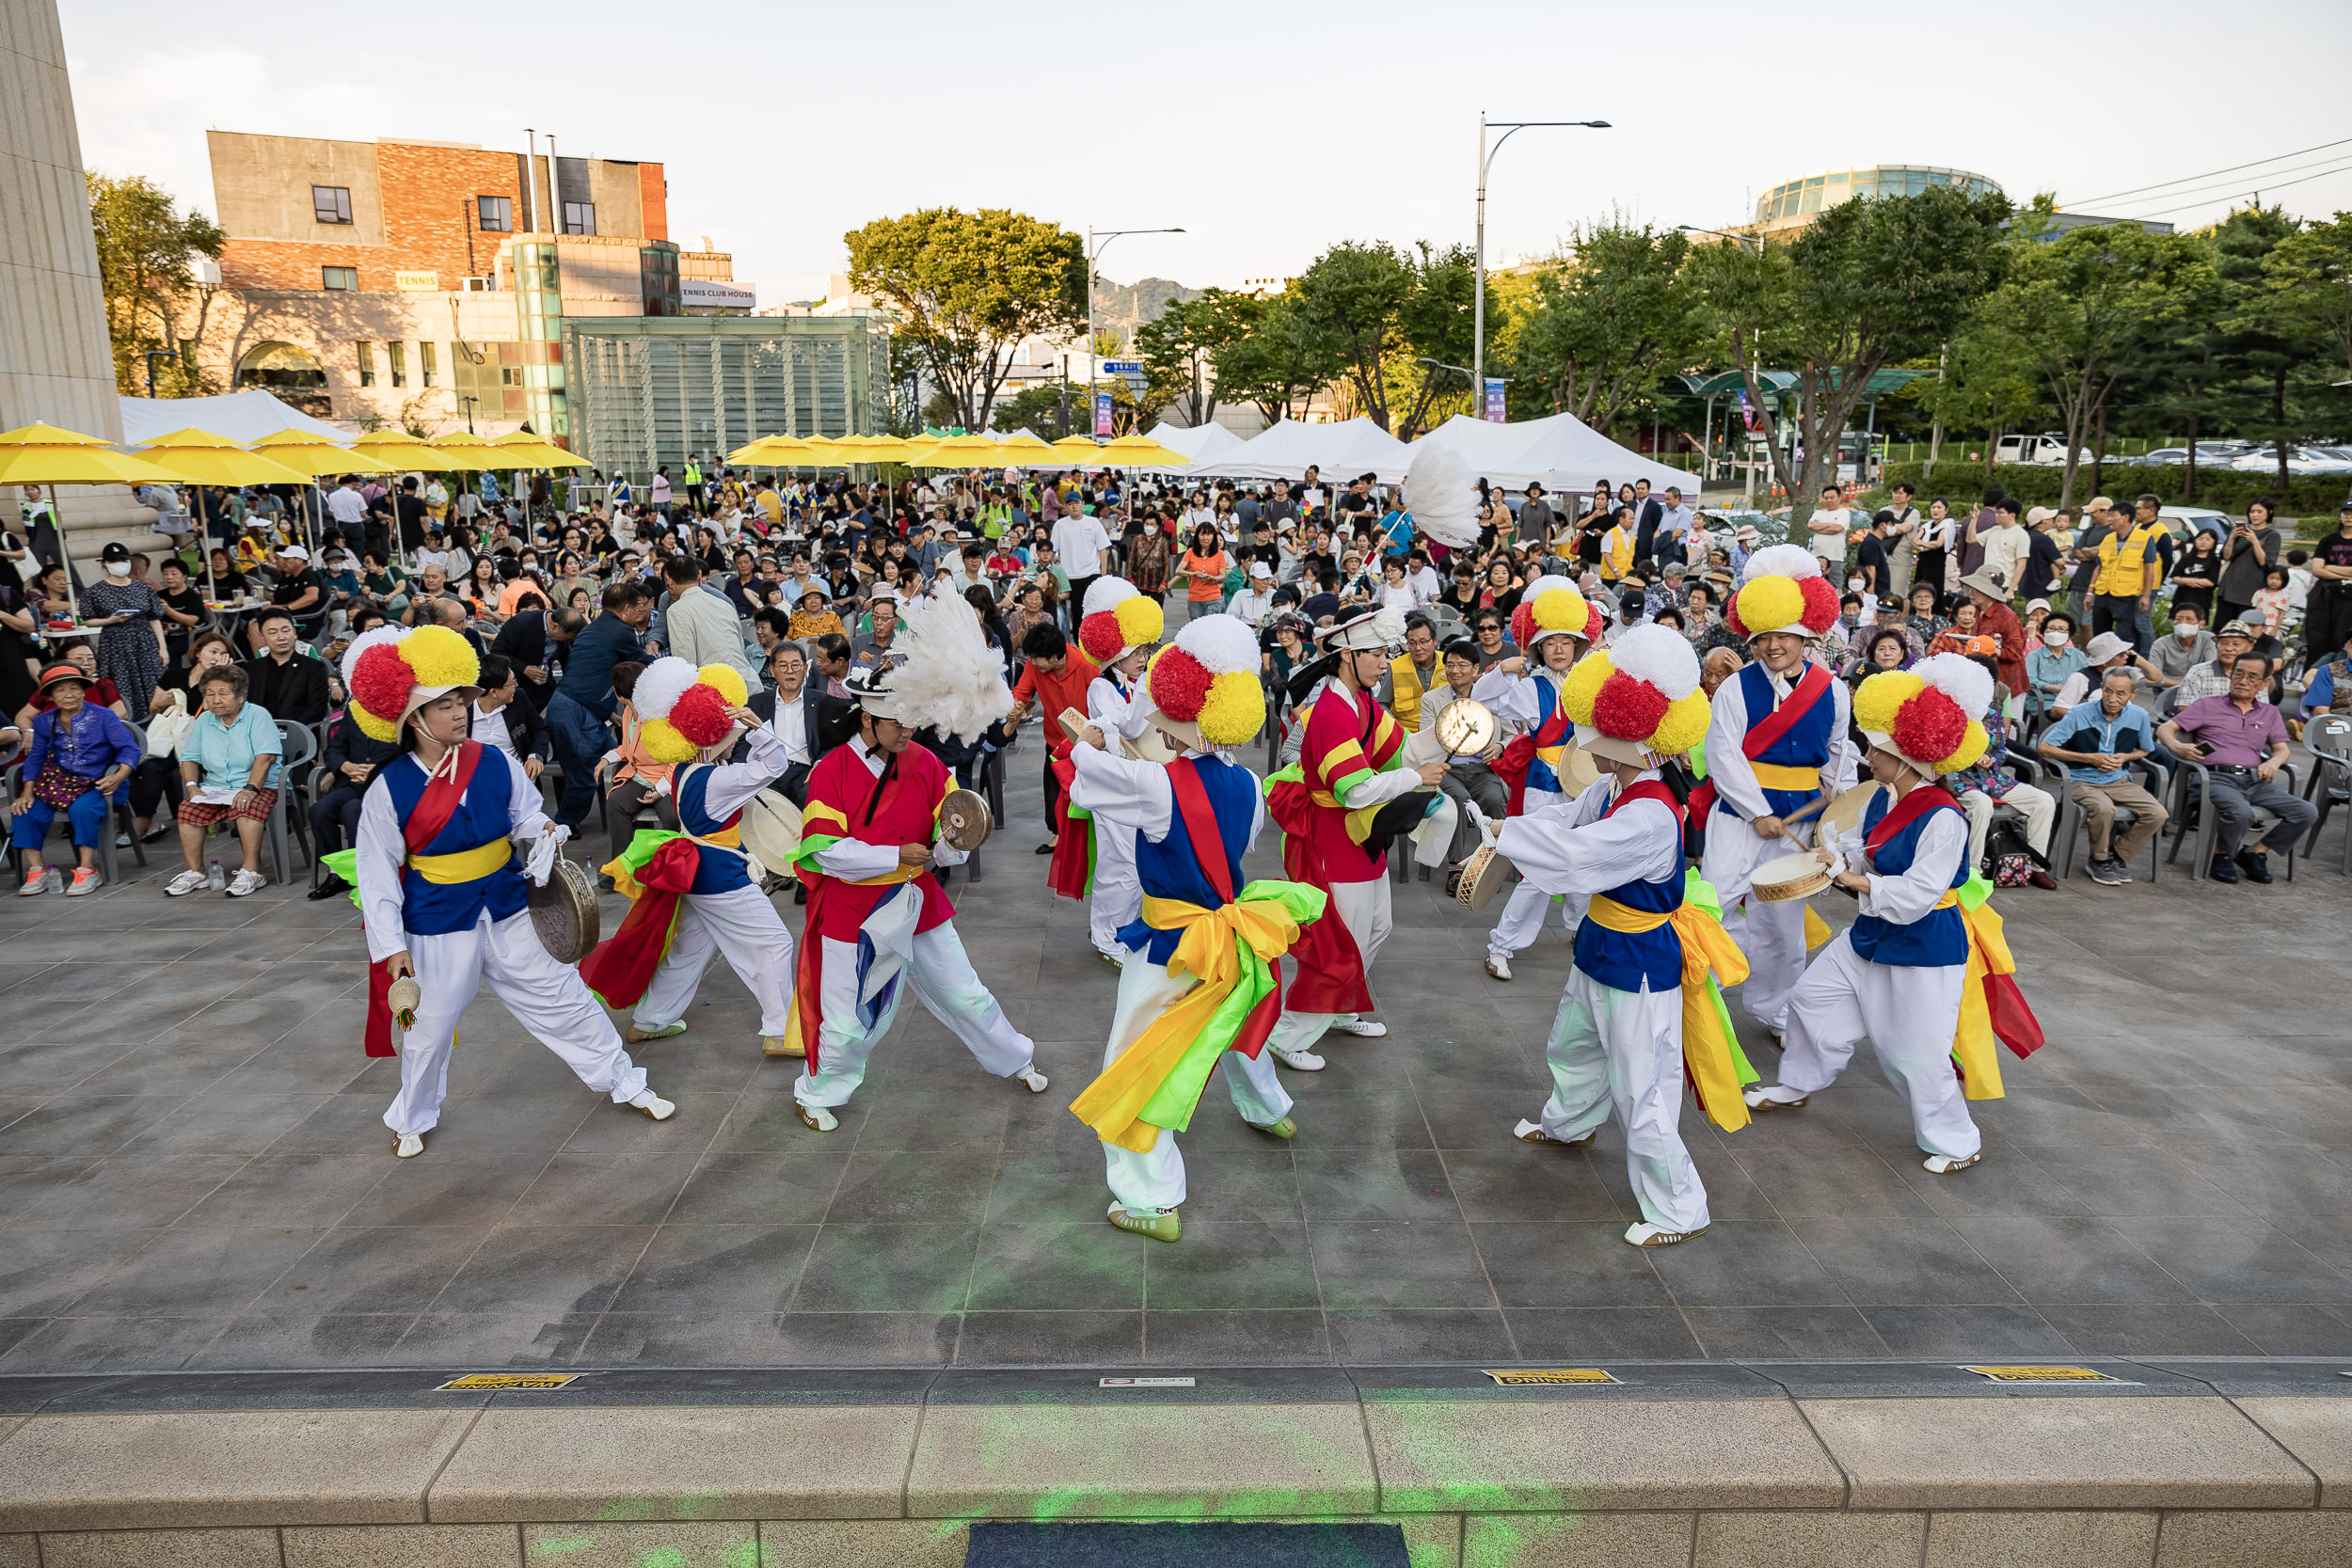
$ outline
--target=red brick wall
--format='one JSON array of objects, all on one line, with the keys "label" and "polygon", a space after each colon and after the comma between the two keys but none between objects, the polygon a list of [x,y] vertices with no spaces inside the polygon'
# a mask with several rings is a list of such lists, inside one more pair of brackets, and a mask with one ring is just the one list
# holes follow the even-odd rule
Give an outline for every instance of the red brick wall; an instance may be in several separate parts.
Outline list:
[{"label": "red brick wall", "polygon": [[326,245],[243,240],[230,240],[221,258],[222,283],[230,289],[315,290],[323,288],[321,268],[327,266],[358,267],[361,290],[389,290],[394,283],[384,248],[352,245]]},{"label": "red brick wall", "polygon": [[664,166],[657,163],[643,163],[638,166],[644,233],[644,238],[666,241],[669,237],[666,221],[666,185]]},{"label": "red brick wall", "polygon": [[503,195],[509,198],[517,230],[525,226],[526,214],[513,153],[380,142],[376,149],[385,245],[381,246],[231,240],[221,260],[223,285],[235,289],[321,289],[321,267],[331,265],[357,266],[362,291],[388,291],[396,288],[395,273],[432,271],[441,289],[457,289],[463,277],[491,274],[502,235],[475,229],[475,197]]}]

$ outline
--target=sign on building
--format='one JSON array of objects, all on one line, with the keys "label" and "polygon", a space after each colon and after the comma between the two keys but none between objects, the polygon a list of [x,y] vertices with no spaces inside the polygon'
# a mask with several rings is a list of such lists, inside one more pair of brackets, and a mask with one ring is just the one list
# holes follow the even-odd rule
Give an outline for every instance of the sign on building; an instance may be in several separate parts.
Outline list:
[{"label": "sign on building", "polygon": [[680,303],[683,308],[708,308],[751,310],[755,307],[755,293],[754,290],[733,282],[707,279],[686,278],[680,280]]},{"label": "sign on building", "polygon": [[441,287],[438,275],[430,271],[399,271],[394,274],[396,290],[403,292],[439,292]]}]

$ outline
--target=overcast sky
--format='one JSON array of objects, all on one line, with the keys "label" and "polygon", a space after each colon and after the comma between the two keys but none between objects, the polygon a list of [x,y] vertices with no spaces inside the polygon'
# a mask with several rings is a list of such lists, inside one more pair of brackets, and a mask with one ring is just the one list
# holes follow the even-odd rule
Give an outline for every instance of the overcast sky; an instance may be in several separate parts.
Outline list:
[{"label": "overcast sky", "polygon": [[1773,182],[1825,167],[1910,162],[1989,175],[2017,199],[2052,188],[2065,204],[2273,158],[2259,168],[2085,207],[2192,226],[2220,217],[2255,189],[2306,216],[2352,208],[2352,5],[2341,0],[1988,1],[1958,9],[1826,0],[1634,6],[1500,0],[1483,6],[1210,1],[1134,7],[1040,3],[786,6],[711,0],[687,5],[456,6],[434,0],[356,9],[262,0],[199,12],[159,0],[61,0],[85,160],[93,170],[151,175],[199,209],[214,210],[203,133],[209,128],[334,138],[417,137],[522,150],[526,124],[558,135],[560,152],[665,163],[672,236],[692,246],[707,232],[768,304],[816,296],[845,261],[841,235],[869,219],[930,205],[1011,206],[1074,230],[1181,226],[1184,234],[1123,237],[1103,256],[1105,277],[1168,277],[1196,287],[1295,272],[1341,238],[1468,243],[1472,234],[1477,119],[1606,119],[1614,129],[1521,131],[1496,159],[1490,183],[1488,261],[1549,252],[1575,223],[1616,210],[1661,225],[1735,223]]}]

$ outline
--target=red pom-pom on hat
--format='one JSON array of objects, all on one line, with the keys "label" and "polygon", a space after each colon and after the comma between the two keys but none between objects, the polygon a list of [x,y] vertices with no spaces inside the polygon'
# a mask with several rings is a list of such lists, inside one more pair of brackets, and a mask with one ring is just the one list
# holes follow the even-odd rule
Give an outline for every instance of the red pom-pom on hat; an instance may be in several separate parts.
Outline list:
[{"label": "red pom-pom on hat", "polygon": [[1654,734],[1668,714],[1671,705],[1664,693],[1649,683],[1619,672],[1610,673],[1594,698],[1593,723],[1605,736],[1643,741]]},{"label": "red pom-pom on hat", "polygon": [[699,748],[718,745],[733,727],[723,697],[711,686],[696,683],[679,696],[668,715],[669,721],[687,739]]},{"label": "red pom-pom on hat", "polygon": [[1173,720],[1195,721],[1206,702],[1215,674],[1194,656],[1183,648],[1171,645],[1152,663],[1149,683],[1149,695],[1153,705]]},{"label": "red pom-pom on hat", "polygon": [[389,721],[397,722],[401,718],[409,692],[416,684],[415,673],[390,643],[383,643],[363,650],[353,668],[350,697],[369,713]]},{"label": "red pom-pom on hat", "polygon": [[1523,599],[1512,611],[1509,619],[1508,627],[1510,640],[1522,649],[1527,649],[1534,628],[1532,605]]},{"label": "red pom-pom on hat", "polygon": [[1098,663],[1107,663],[1117,658],[1128,646],[1115,612],[1106,610],[1084,616],[1079,625],[1079,641],[1083,650]]},{"label": "red pom-pom on hat", "polygon": [[1741,620],[1739,613],[1740,592],[1736,589],[1726,601],[1724,609],[1724,623],[1728,629],[1743,639],[1750,635],[1748,628]]},{"label": "red pom-pom on hat", "polygon": [[1798,579],[1804,606],[1801,623],[1807,632],[1817,635],[1826,632],[1837,620],[1839,611],[1839,596],[1835,587],[1825,577],[1816,576]]},{"label": "red pom-pom on hat", "polygon": [[1606,631],[1606,621],[1598,605],[1588,602],[1588,616],[1583,638],[1589,647],[1599,647]]},{"label": "red pom-pom on hat", "polygon": [[1949,696],[1931,687],[1907,701],[1898,710],[1890,736],[1897,749],[1907,756],[1926,762],[1939,762],[1958,751],[1966,738],[1968,717]]}]

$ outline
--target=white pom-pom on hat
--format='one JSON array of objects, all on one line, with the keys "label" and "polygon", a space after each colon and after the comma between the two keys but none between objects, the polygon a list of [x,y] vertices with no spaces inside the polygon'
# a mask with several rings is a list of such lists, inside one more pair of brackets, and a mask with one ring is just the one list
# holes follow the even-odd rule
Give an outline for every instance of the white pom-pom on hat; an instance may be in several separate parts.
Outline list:
[{"label": "white pom-pom on hat", "polygon": [[1214,613],[1188,622],[1177,633],[1173,645],[1185,651],[1214,674],[1257,672],[1261,657],[1254,631],[1245,623],[1231,614]]},{"label": "white pom-pom on hat", "polygon": [[1418,530],[1453,550],[1475,547],[1481,532],[1477,517],[1477,493],[1473,478],[1464,459],[1450,448],[1425,443],[1415,454],[1403,485],[1403,504]]},{"label": "white pom-pom on hat", "polygon": [[1546,574],[1536,578],[1522,590],[1520,602],[1531,605],[1546,592],[1561,589],[1582,595],[1576,582],[1567,577],[1554,574]]},{"label": "white pom-pom on hat", "polygon": [[388,625],[363,634],[349,644],[342,657],[340,667],[344,689],[348,691],[353,684],[353,674],[360,656],[371,647],[401,641],[410,629],[397,625]]},{"label": "white pom-pom on hat", "polygon": [[638,678],[630,701],[639,719],[644,721],[666,719],[681,695],[700,679],[697,668],[682,658],[665,656],[649,662]]},{"label": "white pom-pom on hat", "polygon": [[1105,575],[1098,578],[1088,589],[1082,606],[1082,616],[1111,610],[1126,599],[1136,596],[1138,592],[1130,581],[1120,577]]},{"label": "white pom-pom on hat", "polygon": [[1686,637],[1670,627],[1645,624],[1624,631],[1607,652],[1614,670],[1653,686],[1671,701],[1680,701],[1700,687],[1700,668],[1694,650]]},{"label": "white pom-pom on hat", "polygon": [[1994,676],[1967,656],[1949,652],[1931,656],[1911,666],[1909,671],[1952,700],[1969,719],[1979,719],[1988,710],[1994,696]]},{"label": "white pom-pom on hat", "polygon": [[1820,561],[1812,551],[1799,545],[1782,544],[1768,546],[1756,552],[1746,562],[1741,577],[1742,584],[1769,576],[1798,579],[1821,576]]}]

